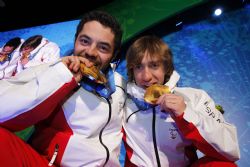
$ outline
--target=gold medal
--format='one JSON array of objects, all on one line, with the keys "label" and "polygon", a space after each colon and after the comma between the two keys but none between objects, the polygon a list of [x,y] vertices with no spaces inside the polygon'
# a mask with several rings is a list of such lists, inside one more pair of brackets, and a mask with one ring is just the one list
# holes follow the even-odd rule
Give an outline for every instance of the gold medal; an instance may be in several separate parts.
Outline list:
[{"label": "gold medal", "polygon": [[103,73],[99,71],[96,67],[97,66],[94,66],[90,67],[90,68],[85,65],[86,64],[81,63],[80,65],[80,69],[83,75],[91,79],[92,79],[98,83],[103,84],[107,83],[107,80]]},{"label": "gold medal", "polygon": [[3,62],[8,59],[6,58],[9,56],[5,55],[1,55],[0,58],[0,62]]},{"label": "gold medal", "polygon": [[157,101],[159,97],[165,93],[170,93],[169,87],[165,85],[154,84],[147,88],[144,96],[144,100],[148,103],[152,104],[156,104]]}]

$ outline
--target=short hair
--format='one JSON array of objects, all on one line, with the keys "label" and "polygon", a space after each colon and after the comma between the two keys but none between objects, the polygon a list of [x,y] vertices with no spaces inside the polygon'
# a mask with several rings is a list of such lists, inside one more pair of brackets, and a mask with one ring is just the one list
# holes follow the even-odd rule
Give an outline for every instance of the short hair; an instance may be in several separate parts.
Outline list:
[{"label": "short hair", "polygon": [[5,43],[4,47],[8,46],[13,47],[13,51],[14,50],[21,44],[21,38],[20,37],[16,37],[11,39]]},{"label": "short hair", "polygon": [[78,25],[77,28],[75,35],[75,42],[77,38],[85,23],[92,21],[96,21],[100,23],[104,26],[110,28],[111,30],[114,34],[115,39],[114,40],[114,55],[112,56],[116,56],[121,47],[122,34],[122,30],[120,25],[119,23],[114,17],[107,13],[103,11],[92,11],[90,12],[85,14]]},{"label": "short hair", "polygon": [[35,48],[41,43],[43,36],[41,35],[35,35],[30,37],[26,40],[25,41],[20,48],[20,50],[21,52],[23,48],[26,47],[30,47]]},{"label": "short hair", "polygon": [[129,48],[126,54],[127,67],[128,81],[131,82],[134,80],[134,76],[133,71],[134,67],[138,64],[140,64],[146,52],[148,53],[150,57],[156,56],[157,57],[163,62],[165,73],[166,71],[165,78],[165,82],[167,82],[172,74],[174,70],[174,67],[172,57],[172,53],[170,49],[166,43],[158,37],[152,35],[150,36],[144,36],[139,38],[135,41],[132,44]]}]

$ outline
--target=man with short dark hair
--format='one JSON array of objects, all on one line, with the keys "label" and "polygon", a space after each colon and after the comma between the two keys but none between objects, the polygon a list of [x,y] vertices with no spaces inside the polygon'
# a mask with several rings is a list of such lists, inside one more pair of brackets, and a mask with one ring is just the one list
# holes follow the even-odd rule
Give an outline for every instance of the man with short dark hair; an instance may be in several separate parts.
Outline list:
[{"label": "man with short dark hair", "polygon": [[[1,165],[6,166],[98,166],[120,166],[119,161],[119,157],[122,135],[121,130],[122,108],[125,101],[125,94],[122,88],[124,86],[122,77],[111,68],[110,63],[120,47],[121,42],[122,32],[119,24],[113,17],[106,13],[98,11],[94,11],[86,14],[78,25],[75,37],[74,52],[74,56],[63,57],[61,61],[29,68],[20,73],[11,80],[3,80],[0,84],[1,88],[0,93],[1,98],[0,103],[1,107],[0,118],[0,157]],[[79,68],[83,66],[89,70],[93,67],[101,71],[99,74],[103,73],[107,79],[107,83],[102,84],[91,77],[86,77]],[[29,140],[27,144],[14,135],[9,131],[17,131],[34,124],[36,130]]]}]

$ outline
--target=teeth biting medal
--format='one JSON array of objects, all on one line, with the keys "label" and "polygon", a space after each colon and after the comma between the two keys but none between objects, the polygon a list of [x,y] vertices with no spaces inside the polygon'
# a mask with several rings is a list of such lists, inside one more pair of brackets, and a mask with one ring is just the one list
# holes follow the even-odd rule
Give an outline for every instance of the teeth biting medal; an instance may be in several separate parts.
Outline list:
[{"label": "teeth biting medal", "polygon": [[103,84],[107,83],[107,80],[104,74],[99,70],[97,70],[99,69],[95,67],[97,66],[87,67],[85,64],[81,63],[80,66],[81,73],[85,76],[92,80],[93,80],[98,83]]},{"label": "teeth biting medal", "polygon": [[171,93],[171,92],[168,86],[164,85],[163,85],[156,84],[152,85],[146,89],[146,91],[144,95],[144,100],[148,103],[152,104],[156,104],[157,101],[159,97],[165,93]]}]

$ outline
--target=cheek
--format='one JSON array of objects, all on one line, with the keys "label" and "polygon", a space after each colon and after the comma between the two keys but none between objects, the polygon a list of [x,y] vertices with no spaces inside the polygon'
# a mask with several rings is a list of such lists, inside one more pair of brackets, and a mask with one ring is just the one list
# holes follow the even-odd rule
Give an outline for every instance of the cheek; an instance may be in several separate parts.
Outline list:
[{"label": "cheek", "polygon": [[163,76],[160,81],[160,84],[166,84],[164,83],[165,81],[165,77]]},{"label": "cheek", "polygon": [[101,60],[102,58],[104,62],[109,63],[110,59],[111,61],[112,56],[110,55],[103,55],[105,56],[101,56]]},{"label": "cheek", "polygon": [[112,55],[110,54],[105,54],[99,53],[99,56],[101,60],[104,64],[109,64],[111,59],[112,59]]},{"label": "cheek", "polygon": [[165,78],[165,70],[164,72],[163,68],[161,68],[155,71],[154,72],[154,77],[157,81],[157,83],[162,84],[164,84]]},{"label": "cheek", "polygon": [[81,47],[77,41],[74,46],[74,50],[77,51],[81,48]]},{"label": "cheek", "polygon": [[25,55],[25,54],[29,53],[25,50],[21,52],[21,53]]},{"label": "cheek", "polygon": [[165,73],[163,72],[158,75],[158,80],[160,84],[164,84],[165,78]]},{"label": "cheek", "polygon": [[84,48],[83,46],[76,43],[74,46],[74,55],[79,55],[85,50],[85,46]]},{"label": "cheek", "polygon": [[101,63],[101,67],[100,68],[104,70],[105,69],[109,66],[112,56],[111,55],[101,54],[103,53],[98,53],[97,62]]},{"label": "cheek", "polygon": [[141,75],[137,72],[133,72],[134,78],[134,80],[139,86],[141,82]]}]

